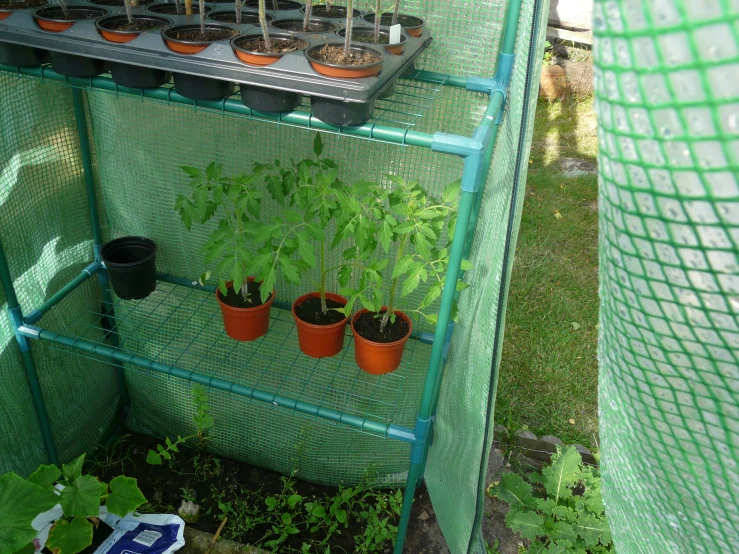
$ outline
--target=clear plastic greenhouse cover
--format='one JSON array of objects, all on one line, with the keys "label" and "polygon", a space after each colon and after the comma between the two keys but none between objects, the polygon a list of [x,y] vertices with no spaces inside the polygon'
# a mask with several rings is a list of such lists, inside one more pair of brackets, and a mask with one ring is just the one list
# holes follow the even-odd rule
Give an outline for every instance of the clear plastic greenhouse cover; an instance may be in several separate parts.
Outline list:
[{"label": "clear plastic greenhouse cover", "polygon": [[606,510],[618,553],[727,553],[739,550],[739,193],[739,2],[727,0],[630,0],[621,2],[598,0],[593,14],[597,109],[599,127],[600,245],[600,429]]}]

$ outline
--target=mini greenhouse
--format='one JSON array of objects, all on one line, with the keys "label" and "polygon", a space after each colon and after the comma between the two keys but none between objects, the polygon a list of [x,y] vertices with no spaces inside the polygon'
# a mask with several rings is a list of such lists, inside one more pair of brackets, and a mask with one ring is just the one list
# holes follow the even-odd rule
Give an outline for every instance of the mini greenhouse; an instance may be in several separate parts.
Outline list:
[{"label": "mini greenhouse", "polygon": [[[242,63],[234,37],[259,34],[257,5],[244,4],[241,25],[210,19],[234,31],[185,56],[172,50],[167,29],[152,27],[130,40],[115,42],[102,37],[98,17],[126,14],[123,2],[69,0],[68,7],[88,14],[63,31],[40,27],[46,2],[0,3],[0,44],[5,45],[0,72],[0,296],[10,317],[0,317],[0,368],[3,423],[0,427],[0,471],[29,475],[40,463],[66,463],[125,429],[159,438],[193,434],[193,384],[204,388],[215,421],[207,448],[215,453],[323,485],[356,485],[372,468],[373,486],[406,488],[395,553],[401,553],[416,485],[425,481],[451,552],[480,552],[479,527],[506,299],[526,172],[547,2],[532,0],[439,3],[410,0],[400,10],[422,19],[423,27],[402,27],[403,54],[379,50],[383,68],[360,78],[322,76],[299,45],[343,44],[347,31],[344,20],[325,18],[326,6],[312,14],[321,30],[302,35],[303,27],[276,23],[304,17],[295,2],[266,3],[271,34],[293,48],[272,66]],[[397,305],[424,306],[427,317],[412,318],[412,330],[395,370],[377,376],[357,366],[356,339],[347,325],[337,354],[314,358],[300,350],[291,304],[316,289],[325,268],[305,253],[294,275],[289,266],[274,276],[267,332],[253,340],[235,340],[224,328],[215,294],[228,279],[203,255],[223,216],[203,217],[203,224],[183,225],[181,198],[192,194],[192,180],[246,177],[261,201],[257,212],[243,217],[262,226],[288,220],[296,205],[276,199],[270,179],[317,155],[353,199],[364,183],[374,183],[376,195],[391,195],[414,182],[413,197],[445,198],[458,182],[454,220],[432,216],[434,256],[446,260],[435,284],[424,269]],[[129,300],[113,291],[102,251],[107,242],[126,236],[145,237],[157,244],[155,290]],[[354,226],[339,234],[340,219],[320,222],[313,238],[339,237],[321,259],[328,267],[341,266],[360,235]],[[417,238],[403,243],[377,236],[376,253],[363,262],[424,254]],[[134,13],[198,27],[198,14],[184,15],[160,0],[132,7]],[[357,295],[354,310],[381,305],[393,286],[393,262],[373,269],[381,276],[376,295]],[[327,291],[360,290],[360,276],[327,272]],[[345,20],[357,30],[374,24],[365,6],[356,4],[357,16]],[[202,15],[234,8],[207,0]],[[255,177],[254,163],[270,167]],[[141,81],[126,82],[130,68]]]}]

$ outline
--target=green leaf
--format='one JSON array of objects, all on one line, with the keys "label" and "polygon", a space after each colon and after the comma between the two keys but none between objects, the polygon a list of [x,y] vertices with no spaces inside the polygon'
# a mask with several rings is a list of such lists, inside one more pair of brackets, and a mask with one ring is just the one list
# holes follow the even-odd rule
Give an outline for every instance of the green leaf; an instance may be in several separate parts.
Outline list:
[{"label": "green leaf", "polygon": [[181,166],[181,168],[188,176],[192,178],[196,178],[201,176],[201,171],[198,169],[194,167],[188,166]]},{"label": "green leaf", "polygon": [[470,270],[473,266],[471,262],[468,260],[464,259],[461,261],[460,268],[461,270],[466,271]]},{"label": "green leaf", "polygon": [[58,496],[52,492],[34,483],[29,482],[12,472],[0,477],[0,545],[3,552],[14,552],[24,547],[35,538],[37,531],[30,525],[37,515],[53,508],[58,503]]},{"label": "green leaf", "polygon": [[498,498],[509,504],[512,508],[519,507],[532,507],[534,500],[531,485],[526,482],[520,475],[512,472],[503,474],[498,485],[494,486],[491,492]]},{"label": "green leaf", "polygon": [[297,233],[298,247],[298,251],[304,262],[311,268],[315,267],[316,263],[316,258],[313,244],[306,235],[302,233]]},{"label": "green leaf", "polygon": [[35,554],[35,546],[33,543],[29,543],[24,547],[12,554]]},{"label": "green leaf", "polygon": [[121,475],[114,478],[109,484],[110,492],[105,502],[108,511],[116,515],[123,517],[137,509],[141,505],[145,504],[147,500],[140,490],[137,485],[137,479]]},{"label": "green leaf", "polygon": [[284,206],[285,204],[285,195],[282,180],[276,176],[272,176],[267,179],[267,188],[270,193],[272,197],[279,205]]},{"label": "green leaf", "polygon": [[506,517],[506,524],[514,531],[519,533],[524,537],[528,539],[533,540],[545,533],[543,518],[534,512],[528,511],[511,510]]},{"label": "green leaf", "polygon": [[352,270],[351,266],[345,265],[340,268],[338,275],[338,281],[341,287],[346,287],[350,281],[352,276]]},{"label": "green leaf", "polygon": [[542,472],[545,479],[545,485],[548,495],[555,498],[555,502],[559,502],[560,497],[567,497],[571,496],[571,490],[568,488],[579,481],[581,457],[574,446],[570,446],[563,452],[558,449],[558,453],[552,458],[553,462],[551,466],[544,468]]},{"label": "green leaf", "polygon": [[[162,459],[160,455],[155,451],[150,449],[147,454],[146,463],[152,465],[162,465]],[[223,291],[221,292],[225,295]]]},{"label": "green leaf", "polygon": [[611,543],[611,534],[607,522],[592,515],[586,515],[579,520],[573,527],[576,532],[583,540],[586,547],[593,547],[602,541],[604,545]]},{"label": "green leaf", "polygon": [[347,512],[344,510],[338,510],[334,513],[336,518],[339,523],[345,523],[347,520]]},{"label": "green leaf", "polygon": [[395,266],[392,273],[391,278],[395,279],[405,273],[410,269],[414,262],[414,258],[410,255],[406,255],[401,258]]},{"label": "green leaf", "polygon": [[62,473],[66,481],[70,483],[74,481],[82,475],[82,468],[85,457],[84,453],[77,458],[68,464],[64,464],[62,467]]},{"label": "green leaf", "polygon": [[107,486],[99,481],[93,475],[85,475],[77,478],[74,482],[63,489],[60,496],[60,501],[65,516],[99,516],[100,498],[107,490]]},{"label": "green leaf", "polygon": [[287,502],[288,506],[293,507],[301,501],[302,501],[303,497],[299,495],[295,494],[294,494],[289,497],[288,496]]},{"label": "green leaf", "polygon": [[53,554],[75,554],[83,550],[92,543],[93,531],[93,524],[84,517],[79,516],[69,521],[63,519],[59,519],[50,530],[46,545]]},{"label": "green leaf", "polygon": [[314,152],[317,157],[320,157],[323,151],[323,145],[320,133],[317,132],[314,139]]},{"label": "green leaf", "polygon": [[446,204],[450,202],[457,198],[460,192],[461,184],[461,180],[458,180],[451,183],[445,187],[443,194],[443,200]]},{"label": "green leaf", "polygon": [[59,478],[61,476],[61,472],[57,466],[51,465],[42,465],[28,477],[28,481],[43,487],[48,490],[53,492],[54,489],[53,485]]},{"label": "green leaf", "polygon": [[290,514],[286,512],[282,513],[281,518],[282,522],[286,525],[290,525],[292,522],[292,518],[291,514]]},{"label": "green leaf", "polygon": [[419,262],[410,272],[403,285],[401,293],[401,297],[404,297],[413,292],[419,285],[421,280],[426,280],[427,274],[426,270],[423,264]]},{"label": "green leaf", "polygon": [[277,501],[274,497],[269,497],[265,499],[265,503],[267,506],[269,510],[274,510],[277,506],[278,502]]},{"label": "green leaf", "polygon": [[572,524],[562,521],[556,521],[551,526],[548,535],[553,540],[558,540],[577,541],[577,534]]},{"label": "green leaf", "polygon": [[442,290],[442,282],[436,282],[429,288],[419,308],[420,309],[427,307],[433,303],[441,294]]},{"label": "green leaf", "polygon": [[285,277],[288,281],[296,284],[300,282],[300,274],[296,265],[293,261],[288,258],[282,257],[279,259],[282,271]]},{"label": "green leaf", "polygon": [[379,235],[380,242],[385,252],[389,252],[391,241],[392,241],[393,231],[391,225],[386,219],[382,224],[380,228]]}]

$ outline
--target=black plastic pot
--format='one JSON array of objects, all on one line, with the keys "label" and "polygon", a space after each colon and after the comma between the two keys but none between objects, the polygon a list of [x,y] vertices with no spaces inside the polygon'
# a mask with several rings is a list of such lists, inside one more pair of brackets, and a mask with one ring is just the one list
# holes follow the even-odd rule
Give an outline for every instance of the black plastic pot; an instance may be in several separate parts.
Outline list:
[{"label": "black plastic pot", "polygon": [[[277,4],[280,11],[285,10],[294,10],[302,8],[302,3],[296,2],[292,0],[278,0]],[[258,8],[258,0],[249,0],[245,3],[247,7]],[[266,0],[266,10],[272,10],[272,0]]]},{"label": "black plastic pot", "polygon": [[[347,8],[343,6],[333,6],[329,15],[326,9],[326,5],[320,4],[312,6],[311,12],[311,16],[315,17],[342,20],[346,19]],[[362,13],[359,9],[353,9],[353,17],[361,17]],[[303,6],[300,11],[305,14],[305,6]]]},{"label": "black plastic pot", "polygon": [[52,69],[58,74],[70,77],[80,77],[84,78],[97,76],[107,71],[107,64],[102,60],[52,51],[50,52]]},{"label": "black plastic pot", "polygon": [[46,51],[41,49],[10,43],[0,42],[0,64],[21,67],[28,67],[41,65],[47,61],[48,55]]},{"label": "black plastic pot", "polygon": [[110,62],[110,69],[113,80],[120,86],[139,89],[154,88],[158,87],[169,81],[172,73],[151,68],[135,66],[118,62]]},{"label": "black plastic pot", "polygon": [[101,251],[101,256],[106,267],[110,281],[117,296],[124,300],[141,299],[145,298],[156,289],[156,245],[151,239],[140,237],[121,237],[105,244]]},{"label": "black plastic pot", "polygon": [[234,93],[235,87],[233,83],[210,78],[202,77],[179,73],[174,73],[174,83],[176,92],[184,97],[196,100],[218,100],[229,96]]},{"label": "black plastic pot", "polygon": [[[162,15],[180,15],[185,16],[184,9],[184,0],[181,4],[182,14],[177,14],[177,7],[175,3],[166,3],[147,5],[146,10],[150,12]],[[193,14],[192,17],[199,16],[199,4],[195,1],[192,6],[193,10]],[[206,4],[205,9],[206,15],[214,9]]]},{"label": "black plastic pot", "polygon": [[311,96],[311,110],[313,116],[326,123],[338,126],[342,126],[361,125],[371,118],[374,111],[374,100],[366,103],[346,102],[339,100],[324,98],[315,96]]},{"label": "black plastic pot", "polygon": [[391,96],[396,92],[397,88],[397,80],[393,80],[378,96],[379,99],[383,99],[387,98]]},{"label": "black plastic pot", "polygon": [[[234,10],[220,10],[211,13],[206,16],[206,20],[217,21],[223,23],[236,24]],[[253,11],[242,10],[242,19],[241,24],[259,25],[258,13]],[[269,14],[265,14],[268,23],[274,20],[274,16]]]},{"label": "black plastic pot", "polygon": [[302,102],[302,94],[281,90],[241,84],[240,86],[241,98],[244,105],[254,110],[262,112],[283,112],[292,111],[298,107]]}]

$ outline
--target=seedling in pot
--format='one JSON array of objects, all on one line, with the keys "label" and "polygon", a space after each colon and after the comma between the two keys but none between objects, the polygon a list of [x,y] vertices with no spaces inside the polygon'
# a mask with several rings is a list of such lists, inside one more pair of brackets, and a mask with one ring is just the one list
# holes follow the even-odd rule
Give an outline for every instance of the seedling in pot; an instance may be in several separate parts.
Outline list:
[{"label": "seedling in pot", "polygon": [[303,31],[308,33],[313,3],[313,0],[305,0],[305,11],[303,23]]},{"label": "seedling in pot", "polygon": [[[384,369],[369,363],[360,349],[365,347],[362,341],[357,341],[357,363],[364,369],[372,373],[381,373],[395,369],[400,362],[403,344],[411,333],[411,322],[406,313],[423,318],[430,324],[436,324],[437,315],[427,310],[440,296],[444,286],[446,270],[449,262],[449,237],[453,236],[456,219],[460,182],[451,183],[444,191],[441,200],[430,195],[416,182],[409,182],[398,176],[388,175],[388,179],[396,186],[387,196],[387,203],[375,219],[379,241],[385,253],[390,256],[393,245],[396,249],[391,259],[374,257],[371,262],[362,265],[358,287],[345,287],[341,292],[350,299],[344,309],[348,315],[358,301],[368,312],[357,314],[352,320],[353,331],[367,343],[398,343],[399,348],[389,368]],[[429,282],[429,288],[421,300],[405,301],[402,312],[398,310],[400,300],[407,297],[417,290],[421,283]],[[385,285],[386,267],[390,272],[390,286],[387,292]],[[462,290],[468,286],[461,279],[457,284],[457,290]],[[464,262],[463,268],[469,268],[468,262]]]}]

